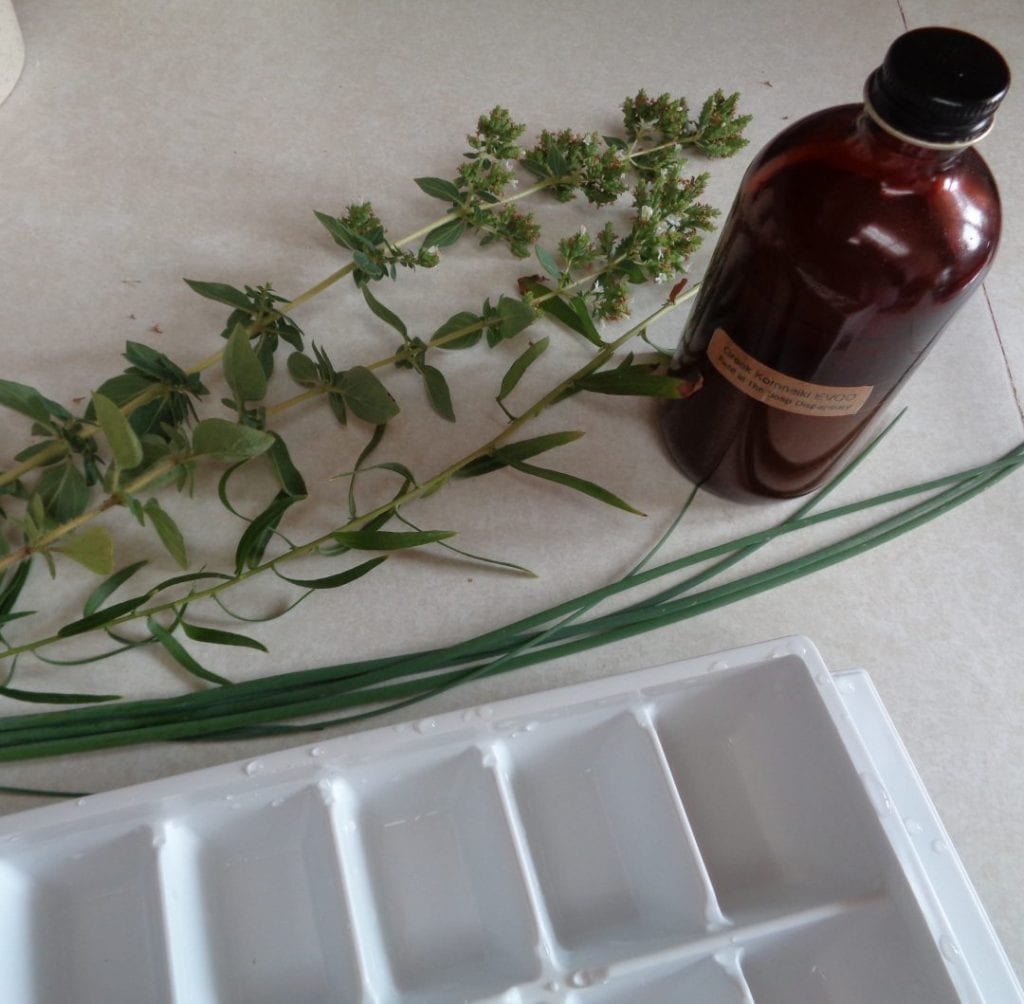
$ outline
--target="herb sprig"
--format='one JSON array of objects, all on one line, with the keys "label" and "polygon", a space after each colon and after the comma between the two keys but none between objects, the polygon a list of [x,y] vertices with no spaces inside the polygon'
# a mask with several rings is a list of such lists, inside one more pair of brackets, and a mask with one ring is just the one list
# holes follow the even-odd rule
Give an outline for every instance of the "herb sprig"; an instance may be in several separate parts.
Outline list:
[{"label": "herb sprig", "polygon": [[[106,634],[116,643],[109,656],[141,644],[159,644],[182,669],[206,683],[224,684],[188,652],[181,638],[255,647],[243,634],[200,628],[190,609],[268,571],[306,591],[340,587],[376,568],[394,551],[445,542],[450,531],[383,529],[402,507],[458,478],[506,468],[567,487],[632,513],[637,510],[608,490],[580,476],[536,464],[534,458],[576,438],[572,432],[510,442],[513,435],[542,411],[579,391],[677,397],[686,387],[627,357],[610,366],[617,349],[677,303],[677,288],[664,306],[623,335],[606,342],[600,328],[629,313],[629,284],[674,281],[714,219],[714,209],[699,202],[707,176],[685,177],[681,152],[695,147],[721,156],[742,146],[747,117],[735,114],[736,96],[711,95],[697,121],[687,118],[685,102],[665,97],[645,121],[661,123],[655,144],[642,143],[629,118],[650,100],[642,93],[624,105],[626,139],[546,131],[531,151],[520,145],[525,128],[500,107],[480,118],[454,179],[418,178],[420,190],[447,203],[447,213],[428,226],[393,241],[370,203],[353,204],[340,216],[317,212],[316,217],[351,260],[291,301],[268,284],[240,289],[222,282],[186,280],[195,293],[229,308],[220,349],[190,368],[139,342],[126,345],[127,369],[99,385],[79,417],[24,383],[0,380],[0,403],[30,419],[34,441],[0,477],[0,493],[11,511],[0,510],[0,660],[7,671],[0,693],[21,700],[71,703],[106,699],[114,695],[33,693],[11,686],[19,656],[37,654],[57,641],[93,632]],[[280,533],[283,520],[311,494],[281,435],[268,422],[290,408],[322,396],[342,426],[353,417],[375,428],[356,470],[368,461],[400,406],[376,373],[391,365],[417,371],[434,412],[454,422],[456,401],[436,353],[485,343],[492,348],[517,336],[542,317],[554,320],[592,345],[592,359],[515,416],[507,403],[528,370],[551,344],[545,335],[519,354],[498,383],[495,399],[510,420],[500,434],[424,481],[396,462],[375,463],[402,478],[393,498],[360,514],[349,486],[349,521],[300,544],[292,544]],[[544,275],[521,278],[515,292],[453,314],[428,340],[419,340],[370,287],[407,269],[437,267],[441,251],[473,232],[483,245],[502,241],[517,258],[535,253]],[[193,570],[185,536],[158,496],[169,484],[191,492],[198,462],[225,463],[219,494],[226,510],[238,517],[227,490],[236,468],[259,457],[266,459],[280,490],[240,534],[233,571]],[[372,313],[401,338],[396,351],[372,362],[338,365],[324,345],[310,341],[292,317],[294,310],[349,275]],[[68,557],[105,578],[84,603],[82,615],[46,637],[9,642],[3,632],[20,632],[30,613],[15,609],[37,556],[54,572],[57,561]],[[115,571],[114,537],[100,517],[124,510],[154,533],[182,571],[127,600],[109,601],[143,566],[137,562]],[[634,208],[622,230],[620,214],[548,245],[522,200],[548,189],[563,200],[579,192],[598,210],[631,188]],[[385,553],[314,578],[287,576],[282,567],[297,557],[357,555],[365,550]],[[283,370],[303,390],[275,404],[267,403],[282,345],[290,350]],[[220,400],[230,415],[208,416],[206,372],[219,365],[229,395]],[[707,147],[712,127],[730,133],[730,149]],[[117,631],[129,621],[145,625],[145,638],[128,640]],[[517,171],[522,168],[538,177],[534,185],[517,191]]]}]

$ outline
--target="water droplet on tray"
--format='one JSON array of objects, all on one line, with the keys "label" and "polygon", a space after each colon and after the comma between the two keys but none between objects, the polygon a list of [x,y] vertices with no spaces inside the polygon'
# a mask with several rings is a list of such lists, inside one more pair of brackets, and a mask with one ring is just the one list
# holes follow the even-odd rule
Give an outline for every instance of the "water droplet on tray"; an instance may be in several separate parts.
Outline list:
[{"label": "water droplet on tray", "polygon": [[79,798],[76,803],[77,806],[84,806],[87,802],[87,798],[83,797],[84,798]]},{"label": "water droplet on tray", "polygon": [[939,940],[939,945],[941,953],[947,960],[955,962],[962,958],[962,952],[959,946],[950,934],[943,934]]},{"label": "water droplet on tray", "polygon": [[481,719],[488,720],[493,717],[494,711],[490,706],[484,705],[477,708],[477,714]]},{"label": "water droplet on tray", "polygon": [[724,660],[717,660],[708,665],[708,672],[716,672],[728,669],[728,662]]},{"label": "water droplet on tray", "polygon": [[836,685],[838,690],[845,693],[854,693],[856,688],[853,682],[849,680],[844,679],[838,681]]},{"label": "water droplet on tray", "polygon": [[417,732],[421,734],[429,734],[435,732],[438,726],[435,719],[424,719],[417,722],[414,727]]},{"label": "water droplet on tray", "polygon": [[938,854],[946,854],[949,849],[945,841],[939,838],[936,838],[931,845],[933,851]]},{"label": "water droplet on tray", "polygon": [[924,830],[924,826],[919,822],[909,818],[904,821],[905,827],[909,835],[920,835]]},{"label": "water droplet on tray", "polygon": [[251,777],[260,773],[265,769],[265,765],[262,761],[254,760],[245,765],[244,772],[247,776]]},{"label": "water droplet on tray", "polygon": [[861,779],[879,817],[887,815],[892,811],[893,806],[891,798],[880,780],[872,774],[862,772]]},{"label": "water droplet on tray", "polygon": [[309,755],[314,758],[321,758],[325,756],[327,751],[323,746],[314,746],[309,750]]}]

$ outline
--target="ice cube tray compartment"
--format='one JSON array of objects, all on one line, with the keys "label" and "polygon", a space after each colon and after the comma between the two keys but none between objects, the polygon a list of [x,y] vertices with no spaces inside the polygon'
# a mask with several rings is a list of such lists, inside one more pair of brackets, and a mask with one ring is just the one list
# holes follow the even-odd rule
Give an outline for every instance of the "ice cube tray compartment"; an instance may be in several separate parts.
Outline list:
[{"label": "ice cube tray compartment", "polygon": [[856,771],[848,764],[830,716],[813,690],[799,688],[806,670],[801,660],[780,657],[752,673],[746,668],[703,677],[659,695],[655,717],[657,732],[680,797],[687,808],[721,908],[738,923],[768,914],[877,895],[884,888],[890,854]]},{"label": "ice cube tray compartment", "polygon": [[148,826],[135,826],[121,833],[102,828],[97,832],[87,831],[44,842],[37,854],[18,854],[13,864],[23,882],[13,905],[4,900],[5,923],[15,930],[14,944],[27,949],[14,969],[21,971],[21,981],[4,988],[0,999],[31,1004],[108,1004],[116,999],[144,1004],[167,1004],[172,1000],[166,947],[162,934],[162,892],[153,832]]},{"label": "ice cube tray compartment", "polygon": [[361,993],[352,929],[329,806],[320,787],[314,786],[250,806],[234,800],[213,805],[186,824],[188,830],[168,845],[186,845],[175,880],[185,885],[179,898],[180,923],[170,928],[172,945],[189,931],[204,932],[192,948],[187,976],[178,980],[181,1000],[212,999],[225,1004],[328,1004],[339,999],[358,1000]]},{"label": "ice cube tray compartment", "polygon": [[703,935],[711,916],[717,916],[706,874],[695,855],[692,838],[662,764],[654,738],[630,710],[542,725],[514,742],[511,774],[512,792],[541,895],[553,929],[559,966],[571,970],[658,950]]},{"label": "ice cube tray compartment", "polygon": [[447,1004],[457,1001],[497,1004],[659,1004],[684,998],[708,1004],[790,1004],[797,999],[849,1004],[884,998],[933,1004],[982,1004],[961,958],[942,954],[938,934],[947,930],[885,812],[881,789],[820,658],[803,639],[600,681],[430,720],[429,727],[382,729],[0,820],[0,999],[6,1004],[335,1004]]},{"label": "ice cube tray compartment", "polygon": [[368,904],[379,919],[381,941],[394,987],[403,1000],[446,1003],[463,995],[468,999],[483,998],[537,977],[540,968],[536,950],[537,933],[513,837],[508,827],[495,777],[476,746],[463,751],[382,764],[358,772],[354,779],[358,804],[353,841],[358,843],[368,890]]}]

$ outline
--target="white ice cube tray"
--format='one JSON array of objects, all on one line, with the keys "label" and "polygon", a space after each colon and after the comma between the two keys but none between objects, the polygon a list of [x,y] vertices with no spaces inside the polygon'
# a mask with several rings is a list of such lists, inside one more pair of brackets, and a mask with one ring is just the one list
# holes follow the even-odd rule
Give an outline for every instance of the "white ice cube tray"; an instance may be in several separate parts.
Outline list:
[{"label": "white ice cube tray", "polygon": [[504,1004],[819,1004],[1010,1004],[1024,1000],[1000,946],[867,677],[858,671],[832,678],[810,641],[795,638],[506,701],[0,818],[0,1001],[7,1004],[285,1004],[493,1002]]}]

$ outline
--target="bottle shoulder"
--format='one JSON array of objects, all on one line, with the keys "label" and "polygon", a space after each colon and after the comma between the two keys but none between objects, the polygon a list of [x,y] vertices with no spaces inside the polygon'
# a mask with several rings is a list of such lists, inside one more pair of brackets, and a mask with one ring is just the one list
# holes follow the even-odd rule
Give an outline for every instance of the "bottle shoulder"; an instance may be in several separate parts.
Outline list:
[{"label": "bottle shoulder", "polygon": [[812,171],[831,184],[874,182],[881,187],[902,189],[926,195],[942,187],[947,179],[970,179],[969,197],[998,202],[998,190],[992,173],[980,152],[973,146],[953,151],[932,150],[899,140],[886,133],[865,115],[863,104],[847,104],[818,111],[799,120],[776,135],[756,156],[745,173],[741,193],[752,194],[760,188],[795,175],[803,176]]},{"label": "bottle shoulder", "polygon": [[786,128],[757,155],[745,174],[729,228],[741,230],[752,251],[784,255],[816,282],[845,290],[856,299],[890,300],[902,298],[902,290],[930,284],[937,298],[954,294],[983,272],[994,254],[1001,230],[1000,199],[994,178],[981,155],[973,147],[951,153],[913,148],[891,138],[865,119],[861,105],[843,105],[816,113]]}]

